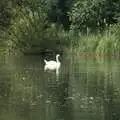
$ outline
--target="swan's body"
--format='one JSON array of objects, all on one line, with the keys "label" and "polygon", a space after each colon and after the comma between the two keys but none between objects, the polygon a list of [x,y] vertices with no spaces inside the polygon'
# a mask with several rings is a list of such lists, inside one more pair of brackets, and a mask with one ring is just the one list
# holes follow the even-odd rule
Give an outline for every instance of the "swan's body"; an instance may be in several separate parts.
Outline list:
[{"label": "swan's body", "polygon": [[45,64],[44,70],[46,71],[47,70],[54,70],[58,71],[61,65],[61,64],[58,58],[60,55],[58,53],[56,56],[56,61],[50,61],[44,60]]}]

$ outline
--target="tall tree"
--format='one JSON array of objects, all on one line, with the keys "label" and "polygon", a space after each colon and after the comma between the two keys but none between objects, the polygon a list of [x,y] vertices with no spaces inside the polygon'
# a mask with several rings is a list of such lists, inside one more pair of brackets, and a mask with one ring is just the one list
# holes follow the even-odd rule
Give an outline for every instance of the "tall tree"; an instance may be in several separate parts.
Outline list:
[{"label": "tall tree", "polygon": [[69,10],[72,4],[72,0],[49,0],[48,2],[47,0],[48,10],[49,21],[52,22],[59,23],[57,24],[63,25],[64,28],[67,29],[69,28],[69,18],[67,14],[67,13]]},{"label": "tall tree", "polygon": [[85,1],[80,0],[76,0],[73,5],[70,12],[69,13],[69,18],[71,22],[71,29],[83,30],[83,31],[87,29],[88,28],[90,28],[92,31],[97,29],[99,28],[103,28],[107,25],[112,24],[117,22],[120,15],[119,12],[120,14],[120,0],[90,0],[92,1],[88,0],[83,0]]},{"label": "tall tree", "polygon": [[11,1],[9,0],[1,0],[0,3],[0,26],[7,27],[10,25],[11,17],[12,16],[11,9],[12,9],[11,6]]}]

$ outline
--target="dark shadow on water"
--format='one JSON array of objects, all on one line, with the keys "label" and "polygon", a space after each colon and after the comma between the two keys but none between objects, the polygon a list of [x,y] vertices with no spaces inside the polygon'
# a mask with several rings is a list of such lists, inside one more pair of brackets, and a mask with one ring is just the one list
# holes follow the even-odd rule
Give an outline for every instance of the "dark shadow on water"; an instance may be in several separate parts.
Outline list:
[{"label": "dark shadow on water", "polygon": [[[48,98],[52,103],[55,109],[54,110],[55,114],[56,113],[55,117],[56,116],[55,118],[51,118],[50,120],[73,120],[72,112],[71,107],[72,109],[72,102],[67,100],[68,96],[69,98],[69,92],[68,94],[69,90],[68,91],[69,87],[69,75],[68,73],[64,75],[61,73],[60,72],[59,76],[56,76],[55,72],[53,77],[53,73],[51,72],[50,71],[48,76],[50,77],[47,77],[48,82],[47,83],[46,90],[48,91],[46,91],[48,95]],[[51,76],[52,74],[52,78]]]}]

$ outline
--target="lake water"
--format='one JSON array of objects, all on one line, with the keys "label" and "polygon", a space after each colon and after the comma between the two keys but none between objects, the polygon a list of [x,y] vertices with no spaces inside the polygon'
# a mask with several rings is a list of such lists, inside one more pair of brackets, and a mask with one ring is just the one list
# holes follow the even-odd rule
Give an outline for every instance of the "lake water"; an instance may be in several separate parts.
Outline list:
[{"label": "lake water", "polygon": [[120,64],[119,60],[99,61],[92,59],[80,59],[73,57],[65,56],[60,58],[62,65],[58,75],[53,71],[48,71],[44,72],[44,63],[42,58],[34,56],[25,56],[27,57],[11,58],[0,58],[0,116],[0,120],[120,120]]}]

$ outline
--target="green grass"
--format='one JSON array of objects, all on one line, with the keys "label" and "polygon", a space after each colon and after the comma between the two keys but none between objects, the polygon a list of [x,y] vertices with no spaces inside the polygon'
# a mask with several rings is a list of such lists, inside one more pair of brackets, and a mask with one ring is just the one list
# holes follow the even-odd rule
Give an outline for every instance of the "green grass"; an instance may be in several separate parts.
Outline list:
[{"label": "green grass", "polygon": [[110,57],[112,56],[119,57],[120,49],[120,38],[119,38],[120,36],[118,30],[119,32],[119,28],[115,33],[113,30],[113,29],[117,30],[115,28],[119,26],[116,25],[106,30],[102,33],[94,34],[84,35],[80,35],[76,36],[74,35],[72,36],[70,41],[72,41],[69,49],[65,51],[67,52],[67,54],[81,55],[81,54],[92,55],[95,57]]}]

